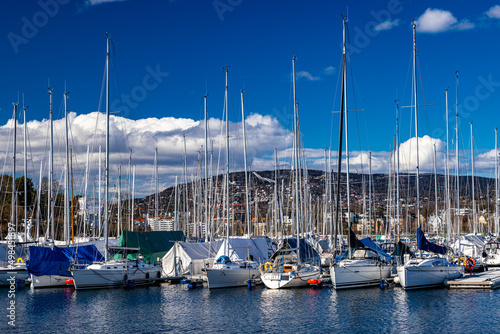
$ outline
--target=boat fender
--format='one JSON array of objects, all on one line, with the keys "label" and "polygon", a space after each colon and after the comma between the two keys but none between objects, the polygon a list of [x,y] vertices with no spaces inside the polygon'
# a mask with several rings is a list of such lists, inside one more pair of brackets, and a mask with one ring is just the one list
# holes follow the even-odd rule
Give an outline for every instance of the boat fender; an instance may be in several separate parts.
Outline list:
[{"label": "boat fender", "polygon": [[264,269],[265,271],[272,270],[272,266],[271,262],[266,262],[264,265]]},{"label": "boat fender", "polygon": [[295,273],[294,269],[293,271],[292,269],[290,272],[290,275],[294,275]]},{"label": "boat fender", "polygon": [[24,262],[22,258],[18,258],[17,261],[17,263],[23,263]]},{"label": "boat fender", "polygon": [[161,277],[161,273],[162,272],[158,271],[156,277],[159,278]]},{"label": "boat fender", "polygon": [[400,280],[399,276],[395,276],[393,281],[395,282],[393,283],[400,284]]}]

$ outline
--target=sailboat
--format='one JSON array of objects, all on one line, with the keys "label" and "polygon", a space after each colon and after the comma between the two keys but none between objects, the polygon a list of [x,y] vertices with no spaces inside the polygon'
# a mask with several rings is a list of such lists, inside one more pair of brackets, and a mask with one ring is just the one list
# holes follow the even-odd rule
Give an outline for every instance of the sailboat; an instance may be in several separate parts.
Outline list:
[{"label": "sailboat", "polygon": [[294,196],[295,206],[296,234],[296,238],[289,238],[282,241],[277,251],[271,256],[270,261],[261,266],[261,278],[266,287],[273,289],[287,288],[304,286],[308,285],[307,281],[310,279],[314,280],[319,279],[321,272],[319,265],[321,260],[319,255],[306,240],[300,238],[300,212],[299,207],[300,203],[298,183],[299,175],[299,155],[298,106],[296,97],[295,62],[295,56],[292,61],[293,69],[293,88],[294,110],[294,150],[295,192]]},{"label": "sailboat", "polygon": [[105,236],[104,262],[96,262],[82,269],[78,268],[71,269],[74,285],[76,289],[83,289],[104,288],[130,286],[148,284],[153,283],[155,279],[161,277],[162,268],[158,265],[146,263],[139,256],[133,261],[128,260],[126,254],[129,252],[137,253],[140,249],[128,247],[114,247],[114,250],[123,252],[123,258],[109,260],[108,234],[109,215],[108,204],[109,177],[109,86],[110,38],[107,36],[106,77],[106,149],[105,172],[104,222]]},{"label": "sailboat", "polygon": [[[13,119],[14,132],[13,147],[13,164],[12,187],[12,209],[11,222],[9,225],[9,230],[10,232],[8,238],[7,247],[9,250],[5,252],[9,256],[5,259],[2,259],[2,262],[6,262],[0,265],[0,286],[7,286],[15,284],[16,281],[23,281],[28,279],[29,275],[26,267],[25,258],[22,253],[23,248],[15,245],[18,239],[16,209],[16,199],[17,199],[15,183],[16,163],[16,146],[17,124],[17,104],[14,104]],[[25,228],[26,229],[28,225],[26,223]]]},{"label": "sailboat", "polygon": [[[260,283],[260,272],[258,262],[244,256],[238,256],[238,250],[248,249],[248,255],[250,255],[250,250],[255,250],[254,242],[251,238],[247,239],[229,239],[229,206],[227,206],[227,216],[226,225],[227,231],[226,238],[221,246],[222,254],[218,254],[212,268],[206,270],[208,285],[209,289],[220,288],[244,286],[255,283]],[[229,148],[228,115],[228,69],[225,67],[226,81],[225,91],[226,125],[226,146],[226,156],[227,162],[226,179],[229,183]],[[242,104],[243,126],[245,157],[245,177],[248,195],[248,187],[246,168],[246,158],[245,125],[243,102],[243,90],[241,93]],[[206,96],[205,97],[205,124],[207,124]],[[247,220],[249,215],[248,204],[248,196],[247,197],[247,210],[246,212]],[[235,247],[231,247],[237,241],[242,244]],[[229,193],[229,188],[227,188],[226,197]],[[257,257],[262,260],[262,256]],[[206,141],[205,147],[208,145]]]},{"label": "sailboat", "polygon": [[[434,256],[436,257],[407,259],[406,263],[397,267],[398,279],[404,290],[438,286],[442,286],[446,280],[455,279],[463,275],[464,271],[464,266],[449,263],[447,259]],[[437,254],[445,255],[448,252],[446,247],[437,245],[429,242],[420,227],[420,208],[419,175],[419,161],[418,128],[417,98],[416,59],[416,25],[413,21],[413,64],[415,116],[415,125],[417,142],[416,153],[417,151],[416,178],[417,200],[416,206],[417,210],[417,221],[418,225],[417,232],[417,241],[419,252],[428,251]]]},{"label": "sailboat", "polygon": [[[380,280],[390,277],[392,269],[390,261],[391,257],[385,253],[370,238],[366,238],[359,242],[351,229],[349,183],[349,159],[347,110],[346,77],[346,36],[345,36],[347,20],[344,16],[343,23],[342,92],[340,125],[338,177],[340,180],[340,170],[342,151],[342,137],[343,115],[345,114],[346,159],[348,215],[349,243],[348,255],[340,258],[334,264],[330,266],[330,274],[333,287],[337,289],[354,288],[380,284]],[[339,201],[339,192],[340,188],[338,185],[337,190],[337,201]]]}]

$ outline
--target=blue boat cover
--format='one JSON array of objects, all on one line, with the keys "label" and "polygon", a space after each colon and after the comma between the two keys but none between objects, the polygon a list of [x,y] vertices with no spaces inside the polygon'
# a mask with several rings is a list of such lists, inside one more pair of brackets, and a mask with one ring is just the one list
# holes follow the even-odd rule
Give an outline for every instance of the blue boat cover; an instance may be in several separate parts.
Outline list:
[{"label": "blue boat cover", "polygon": [[[312,247],[310,243],[305,240],[307,239],[300,238],[300,249],[299,253],[300,255],[301,261],[306,262],[320,263],[320,256],[318,252]],[[297,248],[297,238],[288,238],[283,240],[283,243],[280,249],[292,249]],[[273,259],[282,254],[279,249],[278,251],[274,253],[271,259]]]},{"label": "blue boat cover", "polygon": [[[357,247],[352,247],[354,248],[358,248],[362,247],[358,244],[360,243],[366,248],[370,249],[376,252],[379,256],[383,257],[386,262],[391,262],[392,258],[389,254],[385,253],[378,244],[374,242],[371,238],[367,237],[360,240],[356,239],[356,243],[355,244],[359,246]],[[346,251],[346,252],[340,255],[335,258],[336,262],[338,262],[345,259],[348,255],[348,251]]]},{"label": "blue boat cover", "polygon": [[447,248],[443,246],[440,246],[430,242],[426,239],[423,231],[419,228],[417,230],[417,243],[418,249],[425,251],[429,251],[434,253],[441,254],[443,255],[447,253]]},{"label": "blue boat cover", "polygon": [[38,276],[49,275],[72,276],[67,270],[71,267],[71,263],[84,264],[91,264],[97,261],[104,261],[103,257],[94,245],[84,245],[86,246],[64,247],[60,247],[54,246],[52,250],[50,247],[29,246],[29,258],[27,262],[27,269],[29,273]]}]

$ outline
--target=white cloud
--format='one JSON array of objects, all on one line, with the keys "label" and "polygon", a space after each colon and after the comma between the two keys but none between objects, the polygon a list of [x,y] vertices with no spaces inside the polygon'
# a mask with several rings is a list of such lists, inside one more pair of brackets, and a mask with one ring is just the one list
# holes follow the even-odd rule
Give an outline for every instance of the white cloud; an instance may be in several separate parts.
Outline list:
[{"label": "white cloud", "polygon": [[388,20],[381,23],[374,27],[374,30],[377,31],[389,30],[399,25],[400,21],[401,20],[398,19],[394,20]]},{"label": "white cloud", "polygon": [[425,33],[436,33],[448,31],[453,30],[466,30],[474,28],[474,24],[466,19],[459,22],[453,15],[451,12],[445,10],[428,8],[416,21],[417,31]]},{"label": "white cloud", "polygon": [[496,6],[492,6],[486,13],[487,16],[491,18],[500,19],[500,5],[494,5]]},{"label": "white cloud", "polygon": [[320,80],[320,77],[318,76],[314,76],[308,72],[306,71],[299,71],[301,72],[297,72],[297,79],[304,78],[305,78],[310,81],[315,81]]},{"label": "white cloud", "polygon": [[[442,169],[445,164],[443,152],[445,151],[446,145],[444,142],[439,139],[434,139],[426,135],[418,139],[419,151],[419,166],[420,172],[434,172],[434,143],[436,147],[436,154],[438,171]],[[412,173],[416,172],[417,158],[416,145],[418,140],[414,137],[399,145],[400,147],[400,171],[404,171]],[[395,157],[391,158],[395,160]]]},{"label": "white cloud", "polygon": [[331,75],[335,73],[336,72],[336,68],[332,66],[330,66],[326,67],[323,71],[323,73],[326,75]]}]

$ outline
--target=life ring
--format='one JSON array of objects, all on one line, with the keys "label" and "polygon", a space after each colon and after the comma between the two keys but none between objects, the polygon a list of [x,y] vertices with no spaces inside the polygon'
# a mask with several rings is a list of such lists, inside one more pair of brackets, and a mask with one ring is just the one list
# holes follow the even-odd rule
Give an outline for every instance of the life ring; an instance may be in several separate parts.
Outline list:
[{"label": "life ring", "polygon": [[465,265],[467,269],[472,269],[474,268],[476,264],[476,260],[474,258],[470,257],[466,259],[466,265]]},{"label": "life ring", "polygon": [[23,263],[24,262],[22,258],[18,258],[17,261],[17,263]]},{"label": "life ring", "polygon": [[272,266],[271,262],[266,262],[264,265],[264,269],[265,271],[272,270]]}]

